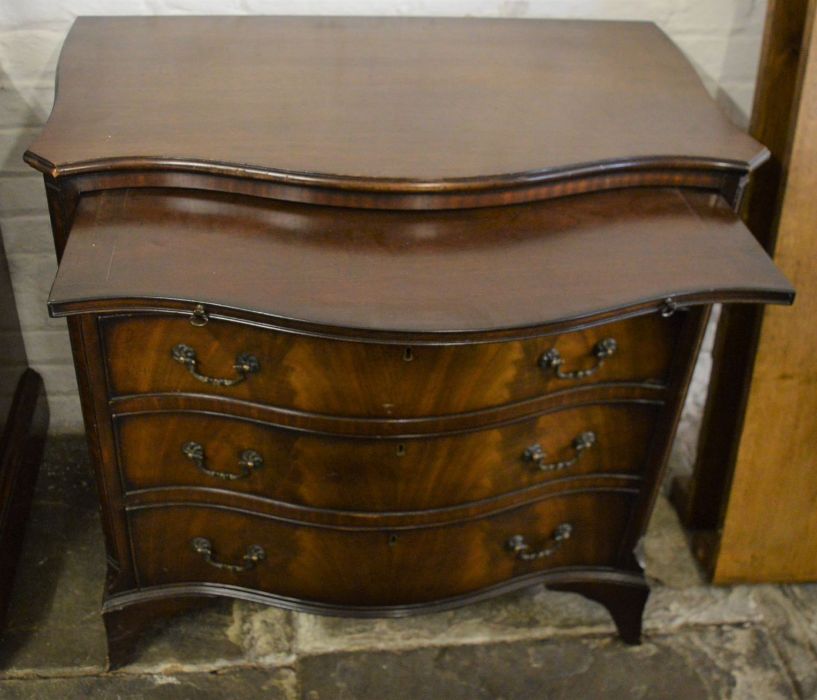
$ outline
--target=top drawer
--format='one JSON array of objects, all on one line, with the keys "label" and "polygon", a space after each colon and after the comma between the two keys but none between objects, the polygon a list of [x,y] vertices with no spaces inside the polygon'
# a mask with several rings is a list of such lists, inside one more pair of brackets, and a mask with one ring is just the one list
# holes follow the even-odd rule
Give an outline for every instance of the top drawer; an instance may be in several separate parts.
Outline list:
[{"label": "top drawer", "polygon": [[593,382],[664,382],[683,313],[667,318],[652,314],[573,332],[527,340],[453,346],[381,344],[328,339],[267,330],[239,322],[211,320],[197,327],[189,318],[154,314],[106,316],[101,320],[111,395],[118,396],[147,393],[203,393],[329,415],[391,418],[442,415],[490,408]]}]

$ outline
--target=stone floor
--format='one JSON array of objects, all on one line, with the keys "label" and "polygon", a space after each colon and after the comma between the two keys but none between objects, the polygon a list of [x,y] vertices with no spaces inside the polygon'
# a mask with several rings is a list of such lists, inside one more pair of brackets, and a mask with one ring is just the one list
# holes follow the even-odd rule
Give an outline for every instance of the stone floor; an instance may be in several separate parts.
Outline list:
[{"label": "stone floor", "polygon": [[0,642],[0,698],[246,698],[264,697],[274,700],[436,699],[454,700],[568,698],[730,699],[817,698],[817,586],[769,586],[717,588],[703,584],[671,508],[662,500],[658,505],[647,542],[648,572],[655,585],[645,618],[645,642],[637,648],[619,643],[605,610],[575,595],[548,592],[538,587],[454,611],[400,620],[352,620],[295,614],[255,605],[222,601],[164,625],[145,640],[134,663],[114,673],[104,673],[104,635],[98,611],[104,570],[103,550],[95,498],[82,439],[64,438],[51,442],[39,483],[8,628]]}]

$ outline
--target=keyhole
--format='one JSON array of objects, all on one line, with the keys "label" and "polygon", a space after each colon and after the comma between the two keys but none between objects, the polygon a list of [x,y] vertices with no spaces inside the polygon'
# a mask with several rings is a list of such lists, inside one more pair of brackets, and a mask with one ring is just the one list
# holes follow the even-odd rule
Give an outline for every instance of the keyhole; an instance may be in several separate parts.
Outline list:
[{"label": "keyhole", "polygon": [[396,545],[398,540],[398,536],[395,534],[391,534],[388,539],[388,545],[390,546],[394,546]]},{"label": "keyhole", "polygon": [[414,356],[413,351],[411,347],[406,347],[404,350],[403,355],[403,359],[404,361],[409,362],[413,360]]},{"label": "keyhole", "polygon": [[396,450],[396,456],[401,457],[405,456],[406,452],[406,448],[404,444],[400,443],[399,445],[398,443]]},{"label": "keyhole", "polygon": [[209,318],[203,305],[197,303],[189,320],[190,324],[196,327],[200,327],[204,326],[209,322]]}]

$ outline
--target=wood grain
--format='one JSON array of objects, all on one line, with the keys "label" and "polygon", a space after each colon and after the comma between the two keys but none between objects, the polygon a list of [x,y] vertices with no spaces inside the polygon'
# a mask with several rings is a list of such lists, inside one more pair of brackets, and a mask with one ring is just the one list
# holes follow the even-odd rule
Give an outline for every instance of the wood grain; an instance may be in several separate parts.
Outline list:
[{"label": "wood grain", "polygon": [[[180,393],[212,395],[328,415],[394,419],[470,412],[522,401],[551,392],[599,382],[619,382],[663,384],[680,323],[678,315],[668,318],[652,314],[588,329],[531,340],[449,346],[417,346],[350,342],[260,330],[249,325],[215,320],[196,328],[187,319],[157,315],[127,315],[110,317],[102,325],[111,396],[158,393]],[[239,354],[249,353],[258,359],[260,369],[238,385],[221,387],[203,383],[172,357],[171,350],[180,343],[195,349],[200,373],[217,377],[237,377],[233,367]],[[565,360],[564,371],[592,368],[598,364],[593,349],[605,338],[614,338],[619,348],[593,375],[578,379],[560,379],[552,369],[540,367],[540,357],[555,347]],[[445,387],[444,391],[429,390],[434,387]]]},{"label": "wood grain", "polygon": [[498,427],[558,410],[584,405],[626,402],[662,404],[670,397],[671,388],[653,383],[638,384],[619,382],[607,383],[590,383],[538,396],[531,399],[473,412],[397,419],[386,417],[335,416],[298,411],[291,409],[240,401],[217,395],[171,393],[130,395],[109,400],[111,414],[117,418],[131,415],[192,413],[200,416],[223,415],[310,434],[335,435],[339,437],[386,438],[413,438],[438,436]]},{"label": "wood grain", "polygon": [[[653,25],[633,23],[331,18],[177,18],[81,18],[69,35],[60,64],[60,94],[48,125],[25,158],[44,173],[60,270],[49,301],[52,314],[67,314],[109,551],[104,607],[112,665],[123,662],[134,639],[150,620],[187,608],[197,596],[222,595],[319,613],[393,616],[444,609],[538,582],[581,593],[608,606],[624,639],[637,642],[648,589],[636,554],[661,478],[710,303],[791,301],[794,292],[733,214],[749,172],[766,157],[765,149],[724,120],[683,57]],[[201,443],[209,467],[228,471],[242,449],[257,449],[265,461],[247,480],[211,482],[180,450],[188,439]],[[535,440],[556,459],[569,457],[571,440],[588,428],[598,437],[569,474],[538,472],[522,456]],[[180,342],[193,347],[200,373],[230,379],[239,352],[255,354],[261,369],[230,388],[197,381],[170,353]],[[539,363],[546,350],[558,349],[566,371],[591,369],[596,342],[614,336],[619,349],[592,376],[564,379]],[[547,547],[557,525],[570,522],[572,537],[544,556],[523,562],[508,547],[509,537],[522,535],[534,550]],[[191,547],[193,537],[207,537],[217,562],[240,565],[249,545],[262,545],[266,557],[244,573],[213,565]]]},{"label": "wood grain", "polygon": [[805,581],[817,579],[817,483],[813,445],[817,442],[817,396],[813,390],[817,377],[813,351],[817,340],[813,320],[817,311],[817,291],[812,262],[817,254],[815,184],[814,163],[817,158],[817,34],[814,30],[815,4],[811,3],[805,34],[802,82],[779,222],[776,253],[777,264],[797,283],[799,293],[797,306],[787,314],[771,308],[764,315],[742,437],[737,458],[732,490],[727,503],[714,577],[717,582],[752,581]]},{"label": "wood grain", "polygon": [[[738,450],[763,312],[762,307],[753,306],[726,306],[722,311],[713,353],[713,368],[698,449],[697,463],[691,479],[678,479],[673,492],[673,499],[686,525],[694,530],[713,531],[721,527]],[[753,176],[748,188],[743,216],[749,229],[770,256],[774,251],[781,205],[802,78],[803,40],[809,0],[772,0],[768,3],[762,50],[749,132],[770,149],[771,157]]]},{"label": "wood grain", "polygon": [[338,209],[278,203],[236,196],[148,189],[97,193],[82,198],[64,258],[50,296],[51,312],[72,313],[129,300],[130,306],[166,308],[167,301],[204,302],[212,313],[239,309],[265,315],[265,322],[321,324],[324,333],[336,327],[386,332],[474,334],[511,328],[516,333],[642,303],[657,309],[667,297],[699,303],[716,299],[787,301],[793,291],[723,201],[707,194],[650,189],[603,193],[521,206],[441,212],[400,212]]},{"label": "wood grain", "polygon": [[[277,429],[225,417],[190,414],[145,414],[120,417],[116,423],[121,467],[127,491],[172,487],[222,488],[307,507],[375,512],[433,509],[468,503],[559,479],[599,473],[640,475],[644,469],[649,440],[660,407],[650,403],[584,406],[489,430],[423,439],[344,439]],[[204,447],[206,468],[239,475],[239,455],[248,448],[260,453],[264,465],[241,479],[227,481],[200,471],[182,452],[182,445],[193,440]],[[585,431],[593,431],[596,443],[582,452],[575,464],[558,470],[544,471],[524,455],[527,448],[538,443],[546,453],[545,465],[575,459],[574,440]]]},{"label": "wood grain", "polygon": [[[140,585],[149,586],[183,582],[206,581],[257,589],[309,601],[339,605],[384,606],[433,601],[474,591],[512,577],[547,568],[588,565],[614,565],[632,497],[630,491],[613,491],[602,494],[576,494],[541,502],[484,519],[445,527],[398,531],[337,531],[291,525],[242,513],[196,506],[147,508],[129,512]],[[535,549],[546,545],[553,530],[564,521],[573,524],[574,534],[555,555],[532,562],[519,561],[505,546],[508,538],[522,533]],[[268,557],[252,571],[237,573],[213,568],[192,550],[190,541],[198,536],[209,538],[220,561],[240,564],[249,544],[262,545]]]},{"label": "wood grain", "polygon": [[766,158],[764,148],[730,124],[711,101],[692,67],[656,26],[646,23],[463,19],[257,17],[78,18],[66,41],[59,65],[59,95],[47,127],[26,155],[30,163],[55,177],[110,169],[136,171],[154,166],[167,171],[214,173],[343,191],[385,191],[411,193],[493,190],[550,179],[569,179],[609,171],[690,170],[743,174]]}]

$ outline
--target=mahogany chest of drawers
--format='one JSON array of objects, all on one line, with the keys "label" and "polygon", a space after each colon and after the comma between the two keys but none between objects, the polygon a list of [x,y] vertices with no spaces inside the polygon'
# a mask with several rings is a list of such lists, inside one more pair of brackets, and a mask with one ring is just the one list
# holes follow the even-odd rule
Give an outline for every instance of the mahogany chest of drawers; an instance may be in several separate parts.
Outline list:
[{"label": "mahogany chest of drawers", "polygon": [[446,608],[538,582],[586,595],[608,607],[625,641],[638,642],[647,588],[638,553],[712,302],[790,302],[794,293],[734,214],[749,172],[766,157],[764,148],[725,122],[684,60],[655,27],[646,24],[519,21],[250,18],[94,19],[78,20],[62,51],[59,98],[47,127],[25,157],[44,173],[60,267],[48,306],[68,319],[107,539],[109,569],[103,606],[112,665],[122,664],[143,625],[205,596],[229,596],[321,613],[392,617]]}]

